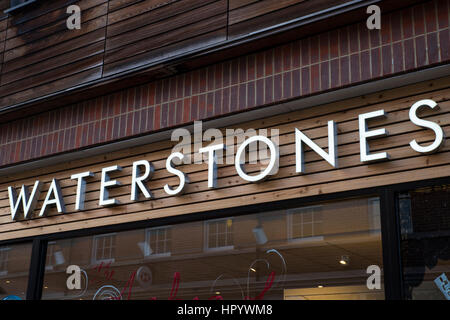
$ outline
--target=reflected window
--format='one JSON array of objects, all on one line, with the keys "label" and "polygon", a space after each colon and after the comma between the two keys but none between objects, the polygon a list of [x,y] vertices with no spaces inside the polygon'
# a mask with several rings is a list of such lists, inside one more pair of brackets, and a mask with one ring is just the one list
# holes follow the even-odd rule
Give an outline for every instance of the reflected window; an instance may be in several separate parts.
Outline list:
[{"label": "reflected window", "polygon": [[380,211],[381,213],[380,206],[380,199],[378,198],[371,198],[369,199],[368,200],[368,209],[369,227],[371,232],[380,232],[381,230],[381,226]]},{"label": "reflected window", "polygon": [[205,250],[210,250],[233,249],[233,221],[232,217],[227,219],[221,219],[217,220],[209,221],[205,223],[206,230],[205,235]]},{"label": "reflected window", "polygon": [[170,233],[170,227],[160,227],[158,228],[154,228],[146,229],[146,233],[145,237],[146,239],[145,243],[148,244],[145,246],[144,255],[147,257],[153,257],[170,256],[170,240],[171,242]]},{"label": "reflected window", "polygon": [[322,216],[322,206],[311,206],[309,207],[292,209],[288,211],[288,218],[289,238],[292,240],[296,240],[308,238],[310,239],[313,238],[319,240],[323,239],[322,234],[323,217]]},{"label": "reflected window", "polygon": [[54,249],[56,242],[54,241],[49,241],[47,245],[46,264],[45,266],[46,270],[53,270],[54,266]]},{"label": "reflected window", "polygon": [[96,236],[94,236],[93,241],[93,263],[107,263],[114,262],[115,258],[116,234],[111,234]]},{"label": "reflected window", "polygon": [[9,247],[2,247],[4,248],[0,248],[0,275],[6,275],[8,272],[8,257],[10,249]]}]

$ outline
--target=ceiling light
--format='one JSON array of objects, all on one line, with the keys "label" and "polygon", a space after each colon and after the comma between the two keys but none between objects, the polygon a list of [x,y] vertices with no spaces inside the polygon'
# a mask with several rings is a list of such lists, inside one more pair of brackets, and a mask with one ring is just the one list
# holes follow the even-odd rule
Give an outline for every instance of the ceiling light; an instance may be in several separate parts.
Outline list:
[{"label": "ceiling light", "polygon": [[257,243],[261,245],[267,243],[268,239],[265,233],[263,228],[261,227],[257,227],[252,230],[255,237]]},{"label": "ceiling light", "polygon": [[250,269],[252,272],[256,272],[256,269],[254,268],[250,268]]},{"label": "ceiling light", "polygon": [[340,257],[339,263],[342,265],[348,265],[350,260],[349,257],[349,256],[344,255]]}]

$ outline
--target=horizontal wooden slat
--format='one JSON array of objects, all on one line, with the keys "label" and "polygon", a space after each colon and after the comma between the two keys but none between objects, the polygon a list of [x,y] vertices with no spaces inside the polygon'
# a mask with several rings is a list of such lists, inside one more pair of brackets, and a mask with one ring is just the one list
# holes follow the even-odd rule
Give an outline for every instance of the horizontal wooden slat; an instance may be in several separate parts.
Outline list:
[{"label": "horizontal wooden slat", "polygon": [[[229,31],[228,35],[230,39],[246,35],[246,34],[267,28],[294,19],[304,17],[315,12],[327,9],[334,6],[342,4],[350,0],[308,0],[289,4],[291,5],[283,7],[275,3],[271,5],[274,10],[268,11],[263,14],[264,8],[263,6],[254,12],[251,10],[246,11],[247,6],[239,8],[230,12]],[[259,6],[261,2],[257,2],[248,6]]]},{"label": "horizontal wooden slat", "polygon": [[261,0],[253,3],[236,9],[230,12],[229,21],[230,25],[240,22],[244,20],[248,20],[258,16],[284,8],[302,2],[306,0]]},{"label": "horizontal wooden slat", "polygon": [[[99,59],[103,59],[101,54],[104,52],[104,44],[102,40],[81,48],[77,50],[73,49],[66,53],[58,56],[52,59],[48,59],[29,67],[3,74],[1,78],[2,86],[18,80],[25,79],[38,74],[60,67],[64,67],[67,65],[67,61],[70,60],[72,64],[80,60],[96,55],[100,54]],[[40,84],[34,78],[31,81],[33,85]],[[70,72],[64,72],[63,76],[70,75]],[[43,76],[48,80],[47,76]],[[79,72],[80,68],[76,71]]]},{"label": "horizontal wooden slat", "polygon": [[27,77],[19,82],[14,82],[9,84],[5,84],[0,87],[0,97],[18,92],[50,82],[63,78],[67,77],[73,74],[82,72],[89,69],[102,65],[103,59],[103,55],[95,55],[62,67],[60,68],[50,70],[46,72],[40,73],[34,76]]},{"label": "horizontal wooden slat", "polygon": [[141,41],[145,42],[149,38],[163,34],[174,29],[185,27],[190,24],[192,24],[204,19],[226,12],[226,3],[223,1],[216,1],[206,5],[192,9],[171,18],[170,22],[166,20],[161,21],[162,18],[157,14],[157,20],[154,24],[150,18],[148,22],[149,24],[138,29],[132,31],[132,38],[129,33],[122,33],[117,36],[110,36],[111,28],[108,27],[108,36],[106,43],[106,51],[111,50],[116,48],[125,46],[131,43]]},{"label": "horizontal wooden slat", "polygon": [[[124,20],[131,19],[133,20],[128,22],[139,26],[141,23],[146,24],[144,20],[147,16],[143,14],[150,12],[154,10],[168,5],[175,12],[172,14],[176,14],[178,6],[177,2],[181,4],[183,2],[187,2],[191,5],[194,5],[194,2],[190,1],[180,0],[149,0],[145,1],[135,2],[135,4],[127,6],[120,10],[116,10],[112,9],[108,21],[109,24],[114,24]],[[163,15],[165,11],[157,10]]]},{"label": "horizontal wooden slat", "polygon": [[139,42],[132,46],[127,46],[120,49],[107,51],[105,55],[105,64],[106,64],[135,55],[141,54],[147,51],[163,47],[173,43],[179,42],[186,39],[192,38],[199,35],[220,29],[225,27],[226,19],[226,15],[220,11],[219,15],[207,18],[196,23],[193,23],[183,28],[175,29],[155,37],[148,38],[144,41]]},{"label": "horizontal wooden slat", "polygon": [[6,73],[22,68],[29,66],[32,66],[42,61],[47,60],[53,57],[57,57],[64,54],[69,53],[69,54],[73,51],[80,48],[91,45],[93,43],[101,41],[105,39],[105,29],[98,29],[83,35],[76,39],[72,39],[68,41],[62,42],[49,47],[19,58],[17,59],[11,60],[5,63],[4,73]]},{"label": "horizontal wooden slat", "polygon": [[[24,22],[14,25],[14,21],[12,21],[12,25],[8,29],[7,40],[19,36],[23,39],[29,39],[30,41],[45,36],[53,30],[51,28],[56,22],[61,21],[64,25],[68,15],[66,12],[68,5],[40,16],[26,22]],[[83,13],[84,22],[93,18],[90,16],[95,16],[102,15],[97,13],[99,11],[106,15],[107,9],[107,0],[83,0],[76,3],[78,4]],[[28,33],[28,38],[23,36]],[[91,9],[95,7],[95,11]]]},{"label": "horizontal wooden slat", "polygon": [[[66,25],[67,13],[63,18],[54,23],[46,25],[36,30],[29,31],[28,33],[19,36],[11,37],[6,40],[5,51],[7,51],[20,46],[25,46],[31,43],[40,39],[44,39],[58,33],[69,33],[73,30],[68,30]],[[107,2],[87,10],[83,14],[83,23],[87,23],[98,18],[107,15]],[[58,43],[53,43],[54,45]],[[8,33],[8,37],[10,36]]]},{"label": "horizontal wooden slat", "polygon": [[56,91],[66,89],[71,87],[77,85],[97,79],[101,77],[102,71],[102,67],[94,67],[94,68],[65,77],[46,84],[42,85],[38,87],[28,89],[5,97],[0,99],[0,105],[12,105],[18,101],[29,100],[40,96],[44,96],[52,93]]},{"label": "horizontal wooden slat", "polygon": [[74,39],[78,37],[96,30],[100,28],[104,28],[106,25],[106,15],[93,20],[86,22],[80,30],[66,30],[62,32],[54,34],[50,36],[31,43],[26,46],[21,46],[8,51],[5,54],[5,62],[12,60],[17,58],[52,46],[53,45],[72,39]]},{"label": "horizontal wooden slat", "polygon": [[[104,65],[104,76],[110,76],[114,74],[135,68],[141,67],[147,64],[154,63],[165,59],[172,58],[203,48],[219,43],[226,40],[226,28],[222,28],[205,34],[201,34],[192,38],[185,39],[186,34],[178,30],[176,30],[165,37],[167,44],[166,46],[155,49],[149,51],[145,51],[137,55],[126,57],[123,52],[119,52],[118,56],[123,56],[123,59],[112,62]],[[180,35],[184,40],[176,43],[171,43],[174,39],[178,40]],[[214,18],[209,21],[214,26]],[[202,28],[200,28],[194,32],[202,32]],[[118,57],[115,55],[109,58],[112,59]],[[224,20],[225,16],[222,16],[220,20]],[[128,52],[128,49],[123,50]]]},{"label": "horizontal wooden slat", "polygon": [[146,1],[144,0],[109,0],[109,8],[111,12],[115,11],[124,7],[132,5],[139,2]]},{"label": "horizontal wooden slat", "polygon": [[41,2],[38,6],[34,6],[32,10],[22,10],[18,12],[15,12],[12,18],[11,24],[16,25],[24,23],[28,21],[49,13],[55,10],[65,7],[65,8],[70,5],[79,3],[80,0],[54,0],[50,1],[46,1],[45,3]]}]

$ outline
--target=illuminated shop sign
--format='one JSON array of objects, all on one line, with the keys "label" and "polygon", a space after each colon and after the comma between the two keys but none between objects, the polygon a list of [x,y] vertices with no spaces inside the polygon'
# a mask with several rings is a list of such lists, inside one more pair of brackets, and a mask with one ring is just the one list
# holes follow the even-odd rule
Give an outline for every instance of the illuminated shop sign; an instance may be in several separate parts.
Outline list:
[{"label": "illuminated shop sign", "polygon": [[[262,135],[257,135],[249,138],[240,145],[234,158],[234,163],[237,174],[244,180],[253,183],[262,182],[269,176],[277,174],[279,155],[278,148],[272,140]],[[299,129],[295,128],[295,140],[296,172],[300,174],[305,172],[304,157],[304,144],[309,147],[333,167],[338,168],[337,124],[333,121],[328,121],[328,153],[309,138]],[[367,120],[386,116],[384,109],[372,112],[358,115],[360,150],[360,162],[367,163],[389,159],[389,154],[386,152],[370,153],[369,139],[389,135],[385,128],[369,130]],[[438,107],[437,103],[432,100],[420,100],[409,109],[409,119],[415,125],[432,130],[435,137],[433,142],[425,146],[421,145],[415,140],[410,141],[411,148],[416,152],[425,154],[437,151],[442,145],[444,141],[444,133],[442,129],[437,123],[419,118],[416,114],[420,108],[427,107],[433,109]],[[22,185],[18,195],[16,189],[10,186],[8,190],[12,219],[17,220],[21,212],[25,219],[30,219],[40,195],[42,184],[39,180],[34,183],[30,191],[28,186]],[[141,194],[147,199],[153,199],[152,193],[144,183],[151,178],[154,171],[153,165],[147,160],[134,161],[132,167],[131,188],[130,201],[137,201]],[[248,146],[256,142],[267,145],[270,152],[270,159],[266,168],[256,175],[247,174],[244,167],[245,151]],[[123,170],[120,166],[116,165],[101,169],[100,189],[98,206],[103,207],[120,204],[118,200],[110,197],[108,190],[115,186],[119,186],[120,182],[110,178],[110,173]],[[177,186],[164,185],[164,191],[169,195],[176,196],[182,194],[189,181],[188,175],[175,167],[174,160],[182,161],[185,156],[179,152],[174,152],[166,160],[166,170],[178,178],[179,182]],[[58,179],[52,179],[51,183],[39,212],[39,217],[45,217],[47,210],[54,205],[59,213],[66,213],[64,201]],[[208,160],[208,188],[216,188],[218,151],[226,149],[224,144],[215,144],[200,149],[199,154],[205,154]],[[93,176],[93,173],[88,171],[75,174],[70,178],[77,181],[75,211],[84,211],[84,206],[86,187],[86,180]]]}]

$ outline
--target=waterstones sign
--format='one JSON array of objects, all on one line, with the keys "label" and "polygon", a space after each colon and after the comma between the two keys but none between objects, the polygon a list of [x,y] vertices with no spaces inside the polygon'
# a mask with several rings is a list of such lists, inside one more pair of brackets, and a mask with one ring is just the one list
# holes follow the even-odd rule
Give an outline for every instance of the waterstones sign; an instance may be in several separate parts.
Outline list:
[{"label": "waterstones sign", "polygon": [[[217,188],[217,165],[223,163],[224,158],[233,162],[237,173],[243,180],[252,183],[259,183],[278,172],[279,153],[278,142],[278,130],[272,130],[270,139],[266,130],[247,132],[234,155],[234,149],[227,150],[225,145],[233,145],[236,130],[230,135],[227,129],[227,138],[232,137],[233,141],[223,142],[222,131],[215,129],[209,129],[203,134],[201,129],[194,127],[194,152],[191,152],[191,135],[189,131],[182,129],[175,130],[172,135],[172,140],[177,141],[182,140],[166,160],[166,170],[178,178],[178,185],[164,185],[164,192],[172,196],[182,195],[190,178],[182,171],[176,168],[177,164],[184,163],[203,163],[204,159],[208,164],[208,188],[212,189]],[[24,185],[18,190],[10,186],[8,192],[11,211],[11,219],[16,220],[21,218],[30,219],[35,209],[39,209],[39,217],[44,217],[50,208],[55,207],[59,213],[65,213],[66,209],[64,200],[58,180],[53,178],[41,208],[36,208],[42,187],[41,181],[37,180],[32,187]],[[328,124],[328,147],[326,152],[299,129],[295,127],[295,145],[296,171],[299,175],[305,172],[304,155],[304,145],[308,146],[334,168],[338,168],[338,145],[337,124],[331,120]],[[360,162],[365,163],[388,160],[390,155],[386,152],[370,153],[369,139],[388,135],[386,128],[372,129],[368,127],[368,120],[387,116],[386,112],[381,109],[370,113],[360,114],[358,118],[360,149]],[[419,118],[418,110],[422,108],[438,109],[438,104],[432,100],[421,100],[412,105],[409,111],[409,120],[417,126],[428,129],[434,132],[434,141],[426,145],[421,145],[415,140],[410,141],[410,147],[418,153],[427,154],[437,151],[443,144],[445,139],[443,130],[437,123]],[[140,160],[132,163],[130,201],[137,201],[143,197],[150,200],[154,197],[146,185],[146,181],[150,180],[154,171],[153,164],[146,160]],[[120,166],[116,165],[102,168],[98,203],[99,207],[113,206],[119,204],[118,200],[109,196],[109,189],[122,184],[118,181],[110,178],[110,174],[122,170]],[[77,182],[75,211],[84,211],[84,206],[87,181],[95,175],[88,171],[74,174],[70,177]],[[256,152],[249,153],[249,163],[257,163],[258,157],[264,168],[256,174],[250,175],[245,169],[247,148]],[[202,141],[207,140],[211,141],[214,137],[214,143],[202,148]],[[250,159],[250,154],[257,156]],[[226,151],[226,158],[222,155]],[[238,134],[242,136],[243,130]],[[193,153],[193,159],[189,156]]]}]

